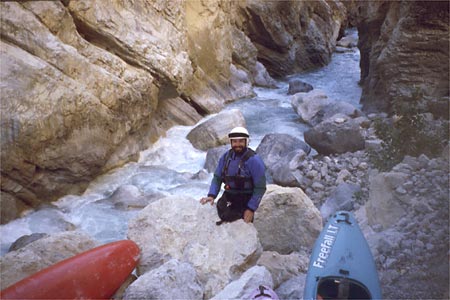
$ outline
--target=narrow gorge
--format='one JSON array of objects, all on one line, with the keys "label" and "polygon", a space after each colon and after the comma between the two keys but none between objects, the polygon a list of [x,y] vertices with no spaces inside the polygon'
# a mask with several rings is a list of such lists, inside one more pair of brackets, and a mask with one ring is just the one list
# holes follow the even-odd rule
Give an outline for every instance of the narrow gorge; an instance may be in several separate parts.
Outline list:
[{"label": "narrow gorge", "polygon": [[[197,273],[196,282],[183,281],[196,286],[190,296],[208,299],[226,290],[225,285],[250,270],[265,278],[255,265],[268,268],[278,293],[287,298],[298,299],[307,261],[307,251],[327,214],[339,207],[357,212],[375,256],[385,298],[448,298],[448,228],[449,176],[448,163],[449,77],[449,1],[384,1],[330,0],[304,1],[210,0],[184,1],[61,0],[57,1],[0,1],[1,29],[1,86],[1,185],[0,198],[2,226],[54,205],[58,199],[63,211],[96,188],[117,209],[131,208],[127,237],[144,244],[154,241],[140,233],[164,238],[164,228],[144,223],[150,218],[160,218],[178,234],[184,234],[182,246],[164,243],[147,251],[137,273],[155,284],[149,274],[159,267]],[[252,240],[243,250],[233,244],[228,256],[242,255],[243,261],[201,265],[197,258],[208,254],[200,245],[188,243],[196,236],[206,243],[211,232],[205,229],[185,230],[214,220],[214,215],[201,211],[187,194],[207,189],[204,184],[221,148],[220,129],[246,119],[232,120],[228,113],[241,105],[266,107],[251,102],[253,98],[279,92],[289,80],[289,90],[302,75],[330,65],[335,54],[353,47],[359,54],[361,98],[351,105],[330,99],[315,87],[310,93],[288,92],[280,102],[280,113],[295,119],[299,128],[288,132],[296,138],[270,132],[271,124],[256,126],[258,150],[266,163],[271,183],[266,201],[280,205],[293,197],[297,202],[279,211],[282,215],[294,211],[299,218],[285,219],[288,228],[296,228],[302,237],[279,235],[279,240],[259,222],[250,228],[240,224],[231,225],[239,242],[250,236]],[[418,152],[417,156],[407,156],[391,170],[377,170],[370,160],[369,149],[379,150],[382,144],[375,132],[376,119],[381,116],[387,124],[398,124],[403,116],[398,115],[398,103],[417,105],[431,135],[443,124],[447,128],[446,141],[439,140],[435,156]],[[86,235],[68,236],[77,227],[56,213],[40,219],[63,232],[54,237],[43,235],[34,244],[38,252],[45,248],[45,239],[65,256],[91,248],[98,242]],[[163,137],[183,139],[173,158],[200,161],[203,154],[182,147],[192,147],[208,153],[203,171],[190,166],[178,173],[142,163],[148,156],[169,165],[161,151],[167,150]],[[149,174],[181,183],[166,201],[160,201],[163,194],[146,191]],[[18,277],[35,270],[25,263],[34,255],[21,253],[11,261],[2,257],[2,285],[18,279],[5,273],[21,260]],[[179,212],[165,206],[182,200],[184,210],[194,219],[173,221]],[[261,213],[273,230],[283,232],[276,219],[271,217],[272,206],[266,204]],[[350,193],[357,195],[352,203],[328,200]],[[306,140],[317,156],[308,155],[298,145]],[[324,143],[323,132],[333,132],[339,141]],[[231,233],[221,230],[215,243],[233,238]],[[355,42],[347,35],[349,28],[358,33]],[[100,185],[109,175],[111,182],[104,191]],[[189,133],[177,126],[195,127]],[[136,297],[131,288],[124,297]],[[335,78],[337,85],[344,83],[338,74]],[[313,219],[309,225],[303,219]]]}]

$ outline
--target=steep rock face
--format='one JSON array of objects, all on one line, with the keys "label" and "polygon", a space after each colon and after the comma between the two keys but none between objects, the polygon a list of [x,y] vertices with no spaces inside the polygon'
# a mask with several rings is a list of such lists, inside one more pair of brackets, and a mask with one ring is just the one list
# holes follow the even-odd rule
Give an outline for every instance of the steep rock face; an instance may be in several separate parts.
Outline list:
[{"label": "steep rock face", "polygon": [[[274,74],[284,74],[327,62],[343,18],[336,1],[309,2],[291,1],[278,4],[270,2],[259,4],[253,1],[138,1],[67,0],[63,1],[9,1],[0,3],[1,25],[1,79],[1,205],[13,208],[6,221],[17,216],[26,207],[36,207],[43,201],[52,201],[68,193],[81,193],[90,181],[101,173],[137,158],[139,152],[147,147],[173,125],[193,125],[205,115],[220,111],[226,102],[252,95],[251,85],[270,86],[274,83],[261,62],[265,63]],[[259,25],[253,19],[265,20],[261,30],[268,30],[273,41],[283,46],[276,46],[268,56],[256,38]],[[285,67],[295,61],[295,68],[273,68],[281,61]],[[281,22],[287,12],[291,12],[289,20]],[[301,15],[305,16],[301,24],[295,21]],[[302,36],[302,43],[295,42]]]},{"label": "steep rock face", "polygon": [[240,17],[237,21],[238,26],[244,30],[258,50],[258,60],[264,64],[270,73],[275,76],[282,76],[328,64],[330,60],[335,44],[346,18],[346,8],[338,1],[266,1],[248,0],[240,3],[239,12]]},{"label": "steep rock face", "polygon": [[441,99],[449,94],[449,1],[357,1],[348,7],[358,28],[359,34],[359,47],[361,51],[361,81],[363,85],[363,92],[361,100],[364,109],[368,111],[379,110],[389,110],[393,102],[401,99],[406,100],[411,97],[416,89],[420,89],[427,100],[447,101],[446,106],[448,111],[448,99]]}]

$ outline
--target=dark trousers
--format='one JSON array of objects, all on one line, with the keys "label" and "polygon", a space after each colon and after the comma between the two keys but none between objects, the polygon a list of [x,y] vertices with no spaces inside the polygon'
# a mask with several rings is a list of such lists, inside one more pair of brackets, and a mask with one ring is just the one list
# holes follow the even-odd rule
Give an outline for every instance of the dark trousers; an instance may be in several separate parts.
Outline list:
[{"label": "dark trousers", "polygon": [[247,208],[247,205],[252,195],[247,193],[233,193],[225,191],[217,203],[217,207],[218,215],[221,220],[218,225],[224,222],[232,222],[237,220],[243,218],[244,212]]}]

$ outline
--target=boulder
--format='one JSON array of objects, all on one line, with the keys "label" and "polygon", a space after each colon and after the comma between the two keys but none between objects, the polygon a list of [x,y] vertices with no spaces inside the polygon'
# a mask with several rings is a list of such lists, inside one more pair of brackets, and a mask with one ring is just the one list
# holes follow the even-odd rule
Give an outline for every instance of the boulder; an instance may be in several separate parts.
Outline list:
[{"label": "boulder", "polygon": [[98,246],[97,242],[87,235],[77,232],[63,232],[38,239],[15,251],[9,252],[0,258],[1,286],[2,290],[11,285],[37,272],[58,262]]},{"label": "boulder", "polygon": [[161,266],[142,275],[127,288],[123,297],[123,299],[201,299],[203,298],[203,292],[202,287],[197,277],[194,267],[188,263],[172,259]]},{"label": "boulder", "polygon": [[355,118],[363,116],[362,112],[351,104],[343,101],[336,101],[328,98],[324,92],[319,90],[318,90],[307,93],[299,93],[291,97],[291,105],[303,121],[312,126],[315,126],[337,114],[341,114],[351,118]]},{"label": "boulder", "polygon": [[292,95],[298,93],[307,93],[313,90],[313,86],[307,83],[306,83],[299,79],[293,79],[289,81],[289,84],[288,95]]},{"label": "boulder", "polygon": [[287,255],[282,255],[277,252],[271,251],[264,251],[261,256],[257,262],[257,265],[263,266],[267,268],[271,274],[273,281],[273,285],[275,289],[279,287],[282,283],[298,275],[307,271],[308,267],[309,259],[309,255],[305,252],[293,252]]},{"label": "boulder", "polygon": [[315,116],[325,107],[331,104],[332,100],[321,90],[312,90],[311,92],[305,93],[298,93],[292,96],[291,97],[291,104],[294,110],[300,117],[302,121],[310,125]]},{"label": "boulder", "polygon": [[318,153],[326,155],[337,153],[353,152],[364,149],[365,145],[365,141],[359,124],[345,116],[338,114],[331,118],[308,130],[304,133],[305,141],[315,149]]},{"label": "boulder", "polygon": [[304,291],[306,278],[306,274],[301,273],[297,276],[294,277],[285,282],[275,291],[280,299],[302,300],[303,298],[303,293]]},{"label": "boulder", "polygon": [[214,172],[217,167],[219,159],[226,151],[230,149],[230,145],[225,145],[223,146],[222,146],[210,149],[207,152],[204,168],[205,169],[210,173]]},{"label": "boulder", "polygon": [[404,173],[394,172],[389,172],[387,173],[371,174],[369,192],[369,199],[366,205],[366,212],[369,225],[374,226],[381,226],[381,228],[386,229],[397,223],[402,217],[406,215],[410,204],[406,203],[402,203],[402,199],[398,197],[395,191],[398,187],[403,185],[408,175]]},{"label": "boulder", "polygon": [[171,259],[177,259],[181,262],[187,262],[194,267],[205,290],[205,297],[210,298],[225,287],[230,280],[238,277],[256,261],[262,251],[257,232],[254,224],[248,224],[241,220],[216,226],[214,222],[218,221],[216,206],[202,205],[196,200],[187,196],[172,196],[160,199],[150,204],[129,222],[128,237],[139,245],[142,255],[136,272],[141,275],[164,264]]},{"label": "boulder", "polygon": [[228,134],[234,127],[246,127],[245,119],[242,113],[236,109],[231,109],[233,110],[224,111],[193,128],[187,136],[187,138],[195,148],[202,150],[208,150],[208,149],[229,143]]},{"label": "boulder", "polygon": [[266,134],[263,139],[257,148],[256,151],[262,158],[267,168],[270,169],[276,163],[281,159],[291,152],[295,150],[303,150],[307,154],[309,154],[311,150],[310,146],[300,139],[291,135],[287,134],[274,134]]},{"label": "boulder", "polygon": [[334,189],[321,207],[320,212],[324,220],[328,219],[329,216],[340,210],[344,210],[351,211],[354,207],[355,197],[358,192],[361,192],[361,187],[355,184],[343,182],[341,183]]},{"label": "boulder", "polygon": [[296,187],[300,187],[300,183],[302,182],[302,173],[298,169],[306,158],[306,153],[301,149],[292,151],[282,158],[276,163],[272,166],[270,166],[269,171],[271,175],[272,179],[275,184],[283,186]]},{"label": "boulder", "polygon": [[230,299],[249,299],[253,291],[257,289],[260,285],[264,285],[272,289],[273,285],[272,277],[270,273],[265,267],[261,266],[254,266],[245,272],[239,279],[234,281],[227,285],[224,289],[214,296],[211,300]]},{"label": "boulder", "polygon": [[315,241],[322,228],[322,220],[319,212],[307,195],[299,188],[286,188],[271,184],[269,184],[258,209],[255,215],[254,225],[257,229],[259,238],[265,251],[275,251],[281,254],[290,254],[291,252],[298,251],[302,247],[312,248]]}]

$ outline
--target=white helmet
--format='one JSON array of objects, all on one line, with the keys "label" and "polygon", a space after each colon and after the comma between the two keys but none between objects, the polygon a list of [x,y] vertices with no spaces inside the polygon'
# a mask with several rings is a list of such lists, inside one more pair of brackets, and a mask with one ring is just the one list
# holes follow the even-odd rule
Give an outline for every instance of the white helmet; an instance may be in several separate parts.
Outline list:
[{"label": "white helmet", "polygon": [[232,139],[245,139],[246,141],[246,142],[247,147],[249,143],[249,133],[246,128],[242,127],[235,127],[229,132],[228,136],[231,142]]}]

